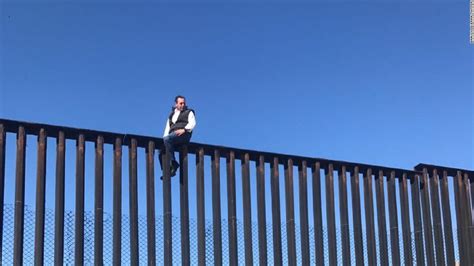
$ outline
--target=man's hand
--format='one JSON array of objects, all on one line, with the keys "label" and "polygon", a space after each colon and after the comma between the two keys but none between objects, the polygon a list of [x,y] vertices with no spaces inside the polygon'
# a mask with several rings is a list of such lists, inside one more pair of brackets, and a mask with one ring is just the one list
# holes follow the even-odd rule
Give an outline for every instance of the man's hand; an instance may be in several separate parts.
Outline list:
[{"label": "man's hand", "polygon": [[180,136],[184,134],[185,133],[185,129],[180,129],[176,130],[176,132],[177,136]]}]

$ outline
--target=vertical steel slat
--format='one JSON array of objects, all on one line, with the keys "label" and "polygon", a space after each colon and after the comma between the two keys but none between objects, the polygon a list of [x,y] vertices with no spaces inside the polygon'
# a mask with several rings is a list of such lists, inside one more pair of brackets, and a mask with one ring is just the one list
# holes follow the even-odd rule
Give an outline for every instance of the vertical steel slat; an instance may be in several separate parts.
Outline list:
[{"label": "vertical steel slat", "polygon": [[212,195],[213,217],[213,236],[214,258],[214,265],[222,265],[222,237],[221,218],[220,189],[220,155],[219,150],[214,150],[214,153],[212,157],[211,167],[212,181]]},{"label": "vertical steel slat", "polygon": [[271,184],[272,212],[273,246],[274,261],[274,265],[282,265],[282,254],[281,231],[281,223],[280,202],[279,179],[279,166],[278,157],[274,157],[271,166]]},{"label": "vertical steel slat", "polygon": [[55,198],[55,229],[54,252],[54,264],[57,266],[63,265],[64,257],[64,223],[65,201],[65,135],[63,131],[60,131],[57,139],[56,156],[56,175]]},{"label": "vertical steel slat", "polygon": [[5,162],[6,140],[6,132],[3,124],[0,124],[0,206],[2,206],[2,210],[0,213],[0,262],[2,262],[3,252],[3,247],[2,243],[3,235],[3,218],[4,194],[5,172]]},{"label": "vertical steel slat", "polygon": [[206,244],[205,235],[205,209],[204,174],[204,152],[203,148],[199,148],[197,153],[196,160],[196,173],[197,205],[197,223],[198,245],[198,265],[206,265],[206,255],[205,242]]},{"label": "vertical steel slat", "polygon": [[432,228],[431,213],[430,199],[429,190],[429,183],[427,170],[426,167],[423,171],[423,175],[422,198],[422,199],[423,225],[424,238],[426,246],[426,250],[427,262],[428,265],[434,265],[435,263],[434,249],[433,240]]},{"label": "vertical steel slat", "polygon": [[470,191],[470,208],[466,208],[470,214],[469,225],[469,234],[470,244],[471,252],[470,250],[471,258],[471,262],[474,261],[474,177],[472,172],[469,174],[472,176],[468,177],[468,178],[470,187],[468,187]]},{"label": "vertical steel slat", "polygon": [[327,216],[328,236],[329,258],[329,265],[337,265],[337,255],[336,236],[335,213],[334,190],[334,176],[333,178],[334,172],[333,165],[329,164],[326,174],[326,201],[327,205],[326,206]]},{"label": "vertical steel slat", "polygon": [[45,196],[46,174],[46,160],[47,138],[45,129],[40,129],[38,139],[37,158],[37,180],[36,195],[35,236],[35,256],[34,254],[35,265],[44,265],[44,253],[45,211]]},{"label": "vertical steel slat", "polygon": [[436,261],[438,265],[443,265],[446,263],[444,254],[443,235],[443,231],[441,219],[441,213],[439,200],[439,179],[437,169],[433,169],[433,176],[430,178],[431,206],[433,213],[433,223],[436,257]]},{"label": "vertical steel slat", "polygon": [[365,208],[366,226],[367,238],[368,260],[368,265],[376,265],[377,263],[376,257],[375,234],[375,224],[373,204],[373,184],[372,186],[373,178],[372,169],[368,168],[366,174],[363,180],[364,180],[364,200]]},{"label": "vertical steel slat", "polygon": [[83,134],[80,134],[77,139],[76,160],[76,197],[75,208],[76,206],[75,217],[75,265],[84,265],[84,215],[85,173],[84,174],[85,166],[85,138]]},{"label": "vertical steel slat", "polygon": [[242,195],[243,203],[244,225],[244,231],[245,253],[245,265],[253,265],[253,257],[252,236],[251,213],[251,202],[250,179],[249,181],[250,176],[249,163],[249,154],[245,153],[241,159],[242,175]]},{"label": "vertical steel slat", "polygon": [[415,245],[416,259],[416,265],[425,265],[424,249],[423,236],[422,225],[422,221],[420,201],[420,185],[419,176],[415,175],[411,181],[412,203],[413,220],[414,228]]},{"label": "vertical steel slat", "polygon": [[413,265],[413,259],[411,243],[411,238],[410,221],[408,196],[407,179],[407,174],[403,172],[402,178],[399,178],[399,186],[400,200],[402,220],[402,230],[404,257],[404,264],[409,266]]},{"label": "vertical steel slat", "polygon": [[352,174],[351,183],[352,206],[354,238],[354,244],[356,259],[356,265],[359,266],[364,265],[364,253],[363,244],[362,225],[361,214],[360,191],[359,167],[355,166]]},{"label": "vertical steel slat", "polygon": [[469,193],[469,178],[467,173],[464,173],[463,177],[464,203],[465,208],[464,209],[464,219],[465,217],[464,228],[465,242],[467,254],[467,261],[469,265],[473,265],[474,256],[474,252],[473,254],[471,246],[471,242],[474,239],[470,239],[471,224],[472,216]]},{"label": "vertical steel slat", "polygon": [[148,265],[156,265],[156,254],[155,247],[156,243],[155,232],[155,186],[154,179],[155,181],[154,169],[154,161],[155,143],[149,140],[146,152],[146,158],[147,156],[146,165],[146,176],[147,174],[146,183],[147,211],[147,251]]},{"label": "vertical steel slat", "polygon": [[266,217],[265,194],[265,163],[263,155],[258,155],[258,161],[256,166],[257,174],[257,194],[258,216],[258,224],[259,246],[259,265],[268,265],[267,256],[267,247],[266,224]]},{"label": "vertical steel slat", "polygon": [[171,186],[170,159],[171,153],[166,152],[161,156],[165,157],[162,159],[163,165],[163,179],[162,183],[163,189],[163,218],[164,224],[163,228],[164,232],[163,243],[163,256],[165,265],[172,265],[172,209]]},{"label": "vertical steel slat", "polygon": [[235,171],[235,155],[233,151],[230,151],[227,156],[226,160],[227,178],[228,217],[228,226],[229,248],[229,261],[230,265],[238,265],[237,237],[237,228],[236,205],[236,194]]},{"label": "vertical steel slat", "polygon": [[98,136],[96,141],[95,150],[95,212],[94,233],[95,265],[103,265],[103,222],[104,188],[103,186],[104,182],[104,139],[102,136]]},{"label": "vertical steel slat", "polygon": [[296,265],[297,258],[296,257],[296,252],[295,229],[294,200],[293,177],[293,160],[288,158],[285,168],[285,190],[286,212],[286,228],[287,238],[288,260],[288,265]]},{"label": "vertical steel slat", "polygon": [[180,153],[180,204],[181,234],[181,241],[182,265],[190,265],[190,256],[189,217],[189,203],[188,180],[188,150],[187,146],[182,146]]},{"label": "vertical steel slat", "polygon": [[129,145],[129,201],[130,223],[130,243],[131,265],[135,266],[139,264],[139,258],[138,217],[138,199],[137,162],[137,139],[131,138]]},{"label": "vertical steel slat", "polygon": [[448,176],[447,171],[443,171],[443,176],[441,182],[441,194],[442,210],[444,229],[444,234],[446,253],[446,260],[448,265],[455,265],[454,248],[452,230],[451,211],[449,193],[448,180]]},{"label": "vertical steel slat", "polygon": [[339,179],[339,197],[340,223],[342,251],[343,265],[348,265],[351,263],[350,250],[349,229],[348,208],[347,185],[347,170],[345,166],[342,166],[340,171],[338,175]]},{"label": "vertical steel slat", "polygon": [[376,182],[376,187],[377,209],[378,233],[379,237],[380,263],[382,265],[388,265],[389,263],[387,238],[386,221],[385,205],[384,186],[384,175],[383,171],[379,171],[378,176]]},{"label": "vertical steel slat", "polygon": [[315,259],[316,265],[324,265],[324,248],[323,229],[322,208],[321,187],[320,164],[321,163],[317,162],[312,166],[312,177],[313,211],[314,228],[315,248]]},{"label": "vertical steel slat", "polygon": [[390,235],[391,247],[392,265],[400,265],[400,253],[399,246],[398,223],[398,213],[396,199],[396,185],[395,181],[396,177],[393,170],[388,177],[389,178],[388,183],[388,197],[389,215]]},{"label": "vertical steel slat", "polygon": [[23,265],[23,242],[24,220],[24,213],[25,173],[26,135],[24,127],[20,126],[18,130],[17,139],[16,173],[15,198],[15,207],[14,230],[14,265]]},{"label": "vertical steel slat", "polygon": [[121,265],[121,238],[122,234],[121,229],[122,225],[121,221],[122,211],[122,204],[121,200],[122,188],[122,142],[120,138],[116,138],[114,145],[114,149],[113,180],[113,265]]},{"label": "vertical steel slat", "polygon": [[310,265],[309,236],[308,213],[308,207],[307,184],[307,165],[306,161],[302,161],[298,168],[299,168],[299,198],[300,216],[301,238],[301,247],[302,265]]}]

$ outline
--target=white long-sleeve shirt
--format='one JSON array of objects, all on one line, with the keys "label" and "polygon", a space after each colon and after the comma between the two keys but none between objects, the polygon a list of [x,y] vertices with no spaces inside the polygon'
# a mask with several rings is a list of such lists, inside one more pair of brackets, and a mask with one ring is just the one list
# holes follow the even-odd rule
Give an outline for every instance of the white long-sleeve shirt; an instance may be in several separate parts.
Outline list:
[{"label": "white long-sleeve shirt", "polygon": [[[188,123],[185,127],[185,130],[189,132],[193,132],[192,131],[196,125],[196,122],[194,113],[191,111],[188,116]],[[170,128],[169,117],[166,122],[165,128],[163,136],[164,137],[168,136]],[[172,117],[172,121],[174,124],[177,120],[181,112],[177,109],[174,109],[174,113]]]}]

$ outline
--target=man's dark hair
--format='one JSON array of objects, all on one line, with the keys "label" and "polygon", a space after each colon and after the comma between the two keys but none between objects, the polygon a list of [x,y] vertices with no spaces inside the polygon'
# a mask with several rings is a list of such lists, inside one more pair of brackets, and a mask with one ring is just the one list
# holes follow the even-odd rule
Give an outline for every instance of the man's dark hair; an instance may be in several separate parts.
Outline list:
[{"label": "man's dark hair", "polygon": [[181,98],[185,100],[185,97],[181,95],[177,95],[175,98],[175,104],[179,98]]}]

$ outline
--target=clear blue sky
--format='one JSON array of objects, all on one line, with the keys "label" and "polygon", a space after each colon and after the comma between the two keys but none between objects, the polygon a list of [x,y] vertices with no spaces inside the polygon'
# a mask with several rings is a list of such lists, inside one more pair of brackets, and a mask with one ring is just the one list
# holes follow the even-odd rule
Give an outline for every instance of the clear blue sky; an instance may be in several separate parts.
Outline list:
[{"label": "clear blue sky", "polygon": [[151,2],[111,4],[79,4],[75,1],[64,1],[14,4],[6,0],[1,7],[1,73],[0,116],[6,118],[112,131],[161,136],[165,120],[176,93],[187,96],[189,105],[196,109],[198,124],[193,140],[198,142],[409,168],[421,162],[473,169],[473,46],[468,44],[469,16],[467,2],[400,2],[264,4],[235,3],[229,4],[193,3],[168,4]]},{"label": "clear blue sky", "polygon": [[474,61],[473,45],[469,45],[469,1],[337,1],[331,4],[325,1],[291,3],[287,1],[269,2],[233,1],[227,4],[196,1],[172,3],[147,1],[114,3],[102,0],[97,4],[68,1],[5,1],[1,2],[0,81],[0,117],[5,118],[117,132],[161,136],[166,117],[176,94],[185,95],[190,106],[196,110],[198,124],[192,141],[218,145],[390,166],[409,169],[421,162],[463,168],[474,169],[473,119]]}]

